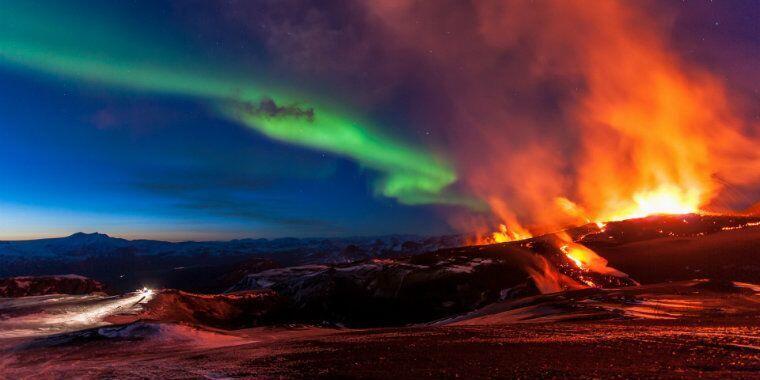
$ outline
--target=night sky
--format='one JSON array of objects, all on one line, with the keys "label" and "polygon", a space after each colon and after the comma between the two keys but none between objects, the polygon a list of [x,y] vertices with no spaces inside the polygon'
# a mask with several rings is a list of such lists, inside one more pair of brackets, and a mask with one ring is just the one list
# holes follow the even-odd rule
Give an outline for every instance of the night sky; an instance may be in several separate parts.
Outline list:
[{"label": "night sky", "polygon": [[[405,2],[309,1],[60,1],[7,0],[0,5],[0,239],[21,239],[99,231],[115,236],[177,240],[227,239],[249,237],[382,235],[394,233],[439,234],[467,231],[469,224],[496,216],[491,194],[483,191],[481,177],[501,176],[500,194],[521,219],[535,219],[536,209],[519,189],[522,178],[548,169],[561,180],[551,187],[573,189],[577,167],[566,163],[578,139],[568,112],[588,86],[581,70],[583,50],[545,55],[542,20],[559,17],[531,2],[516,2],[515,14],[535,16],[534,21],[504,22],[492,33],[481,4],[501,2],[431,1],[401,6]],[[689,70],[706,72],[722,84],[743,134],[755,138],[760,117],[760,2],[667,1],[637,3],[633,19],[656,26],[663,48]],[[723,203],[737,210],[757,202],[757,182],[728,179]],[[536,146],[551,146],[551,155],[531,154],[527,165],[522,158]],[[579,28],[577,34],[605,34],[605,30]],[[594,7],[594,2],[578,2],[578,7]],[[493,34],[515,38],[493,40]]]}]

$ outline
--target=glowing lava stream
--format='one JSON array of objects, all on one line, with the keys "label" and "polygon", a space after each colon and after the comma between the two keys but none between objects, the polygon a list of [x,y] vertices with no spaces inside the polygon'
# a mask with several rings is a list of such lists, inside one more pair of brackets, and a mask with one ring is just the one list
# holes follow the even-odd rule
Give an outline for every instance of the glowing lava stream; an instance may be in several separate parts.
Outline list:
[{"label": "glowing lava stream", "polygon": [[608,261],[600,256],[590,249],[581,244],[571,242],[567,242],[560,247],[560,250],[580,269],[586,271],[590,271],[602,274],[607,274],[622,277],[627,277],[627,275],[613,268],[607,266]]}]

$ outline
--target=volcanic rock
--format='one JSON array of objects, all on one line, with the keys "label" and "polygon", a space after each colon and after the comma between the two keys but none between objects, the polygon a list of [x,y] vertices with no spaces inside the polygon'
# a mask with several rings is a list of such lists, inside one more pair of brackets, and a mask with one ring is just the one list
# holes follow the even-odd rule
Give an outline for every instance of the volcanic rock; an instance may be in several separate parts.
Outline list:
[{"label": "volcanic rock", "polygon": [[[569,288],[582,287],[579,278],[592,278],[601,286],[628,286],[636,283],[626,278],[583,272],[569,267],[568,260],[559,252],[535,252],[516,246],[491,246],[446,250],[394,259],[373,259],[356,263],[337,265],[309,265],[268,270],[249,275],[229,291],[270,289],[288,299],[288,314],[301,321],[315,323],[327,322],[353,326],[395,325],[428,321],[472,310],[492,302],[504,299],[538,294],[535,277],[540,276],[552,282],[557,291]],[[559,260],[565,273],[559,272],[549,260]]]},{"label": "volcanic rock", "polygon": [[240,292],[228,294],[196,294],[175,290],[164,290],[158,292],[151,300],[144,305],[144,311],[136,318],[155,320],[166,322],[178,322],[229,329],[243,328],[275,323],[283,319],[281,314],[284,308],[283,299],[273,291],[265,290]]},{"label": "volcanic rock", "polygon": [[17,297],[36,296],[52,294],[69,294],[74,295],[95,293],[104,291],[104,286],[99,282],[89,278],[77,275],[59,275],[55,276],[33,276],[15,277],[0,279],[0,297]]}]

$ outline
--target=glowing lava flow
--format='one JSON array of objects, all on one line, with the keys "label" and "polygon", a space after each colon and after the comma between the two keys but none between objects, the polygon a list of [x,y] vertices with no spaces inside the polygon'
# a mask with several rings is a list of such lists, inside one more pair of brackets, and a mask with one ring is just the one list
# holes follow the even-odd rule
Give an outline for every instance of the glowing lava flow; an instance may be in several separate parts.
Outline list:
[{"label": "glowing lava flow", "polygon": [[[560,233],[556,235],[559,240],[558,244],[561,252],[580,270],[586,272],[592,272],[619,277],[628,277],[628,275],[614,268],[608,266],[608,261],[594,252],[594,251],[583,245],[575,242],[565,233]],[[581,279],[587,286],[596,287],[595,283],[589,279],[581,277]]]},{"label": "glowing lava flow", "polygon": [[603,258],[590,249],[578,243],[568,242],[560,247],[560,249],[579,269],[584,270],[591,271],[603,274],[618,275],[624,275],[623,273],[613,268],[607,266],[607,260]]},{"label": "glowing lava flow", "polygon": [[579,289],[583,287],[574,280],[559,272],[542,256],[533,256],[534,265],[528,265],[526,269],[537,288],[543,294],[553,293],[571,289]]},{"label": "glowing lava flow", "polygon": [[583,270],[587,268],[583,260],[580,259],[585,255],[579,253],[576,249],[572,249],[567,244],[560,247],[561,251],[572,261],[573,261],[578,268]]}]

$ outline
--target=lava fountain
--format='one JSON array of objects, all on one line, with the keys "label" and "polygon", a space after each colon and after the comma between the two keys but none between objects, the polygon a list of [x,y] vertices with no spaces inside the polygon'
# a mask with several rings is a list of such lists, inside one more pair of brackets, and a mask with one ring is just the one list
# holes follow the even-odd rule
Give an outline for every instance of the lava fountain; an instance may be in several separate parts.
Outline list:
[{"label": "lava fountain", "polygon": [[[508,174],[479,176],[474,185],[484,196],[501,225],[486,242],[517,240],[591,222],[615,221],[659,214],[701,213],[714,210],[724,190],[760,182],[760,152],[756,125],[740,117],[722,83],[716,76],[675,54],[668,44],[666,29],[652,20],[647,20],[634,4],[609,1],[590,7],[578,2],[550,2],[540,9],[518,6],[505,6],[494,11],[510,20],[521,14],[545,21],[536,24],[551,25],[539,30],[521,24],[507,29],[518,35],[532,30],[539,50],[570,67],[541,67],[541,74],[569,76],[583,85],[562,105],[568,130],[574,143],[568,150],[567,143],[550,144],[550,136],[542,136],[547,142],[495,153]],[[567,154],[545,154],[541,146],[558,151],[562,148]],[[573,29],[592,28],[594,33],[584,33]],[[561,22],[554,19],[561,14]]]}]

